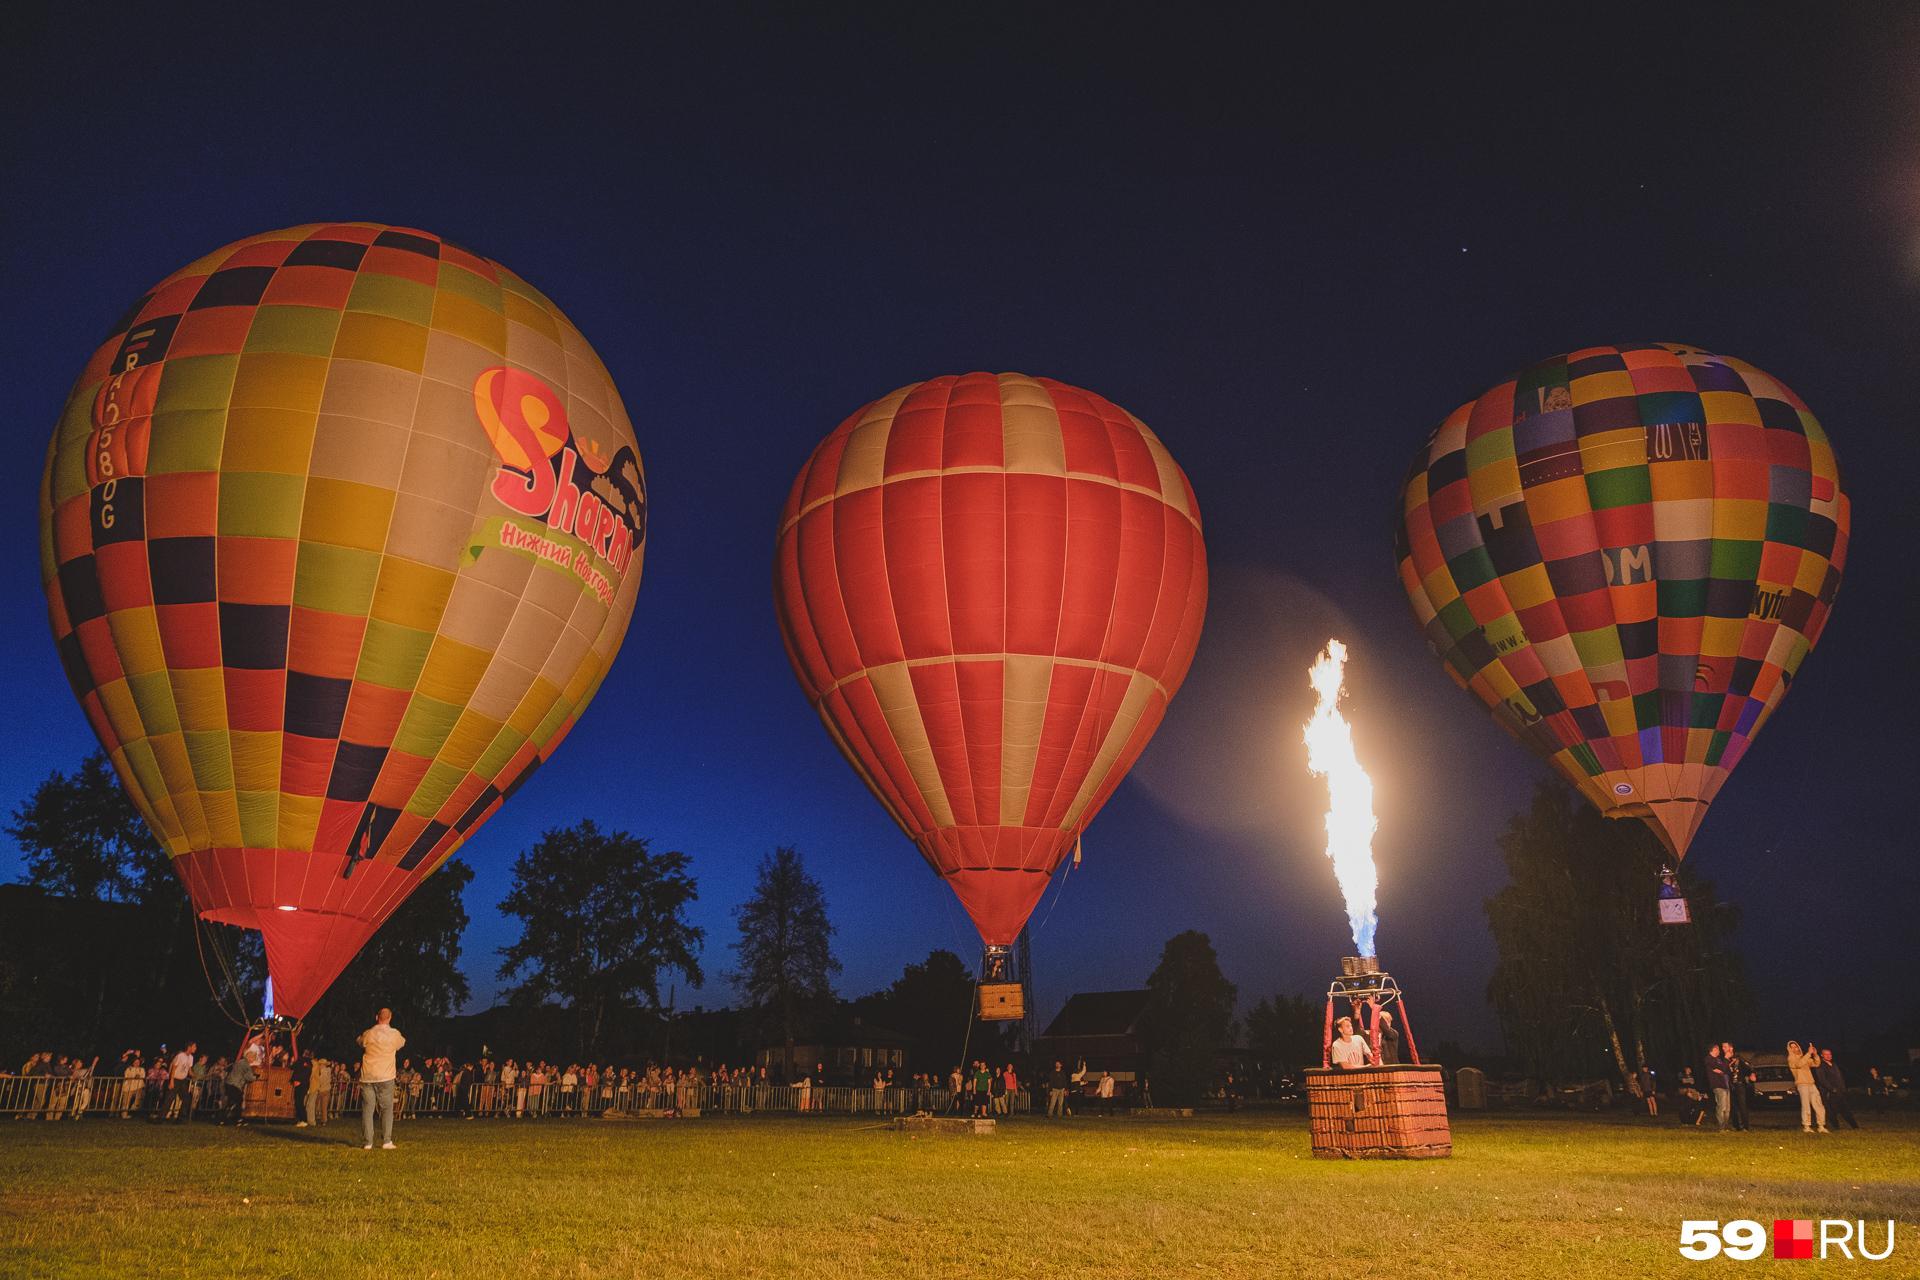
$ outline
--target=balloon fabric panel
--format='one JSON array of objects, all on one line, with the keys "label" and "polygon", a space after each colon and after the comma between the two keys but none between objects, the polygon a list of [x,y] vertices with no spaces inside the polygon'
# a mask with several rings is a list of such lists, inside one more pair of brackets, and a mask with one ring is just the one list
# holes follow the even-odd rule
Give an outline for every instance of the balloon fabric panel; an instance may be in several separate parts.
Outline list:
[{"label": "balloon fabric panel", "polygon": [[798,476],[781,522],[775,568],[776,602],[790,659],[829,733],[869,788],[961,898],[988,943],[1011,943],[1046,882],[1147,742],[1191,662],[1204,612],[1207,572],[1196,503],[1186,480],[1157,438],[1129,414],[1097,396],[1057,382],[1014,374],[969,374],[906,386],[852,416],[822,442]]},{"label": "balloon fabric panel", "polygon": [[263,930],[282,1012],[302,1015],[377,924],[550,756],[603,678],[631,619],[645,537],[645,482],[631,425],[599,358],[553,304],[507,269],[422,231],[358,223],[309,225],[239,241],[173,274],[136,302],[80,374],[53,437],[42,494],[42,560],[53,627],[67,676],[130,794],[170,853],[203,916]]},{"label": "balloon fabric panel", "polygon": [[1588,348],[1535,365],[1448,416],[1418,455],[1404,490],[1396,547],[1402,584],[1431,645],[1454,678],[1492,709],[1499,724],[1552,762],[1604,813],[1645,819],[1671,851],[1683,856],[1712,800],[1780,699],[1824,627],[1844,569],[1851,511],[1826,434],[1804,403],[1781,383],[1745,362],[1676,344]]}]

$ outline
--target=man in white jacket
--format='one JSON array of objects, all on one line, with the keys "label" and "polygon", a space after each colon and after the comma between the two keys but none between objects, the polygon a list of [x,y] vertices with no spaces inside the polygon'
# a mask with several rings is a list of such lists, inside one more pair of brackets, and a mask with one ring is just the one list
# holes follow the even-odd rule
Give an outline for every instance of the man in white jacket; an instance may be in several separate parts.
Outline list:
[{"label": "man in white jacket", "polygon": [[360,1075],[364,1149],[373,1149],[375,1116],[379,1112],[382,1125],[382,1149],[395,1149],[392,1139],[396,1069],[396,1054],[406,1043],[405,1037],[391,1025],[392,1010],[383,1008],[378,1011],[375,1024],[357,1038],[363,1052]]}]

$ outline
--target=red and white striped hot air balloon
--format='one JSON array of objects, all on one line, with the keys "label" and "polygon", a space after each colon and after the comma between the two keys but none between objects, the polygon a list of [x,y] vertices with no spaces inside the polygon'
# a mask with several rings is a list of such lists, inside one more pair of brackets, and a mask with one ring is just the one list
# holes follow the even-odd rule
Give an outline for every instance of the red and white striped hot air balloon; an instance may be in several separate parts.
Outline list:
[{"label": "red and white striped hot air balloon", "polygon": [[1188,671],[1200,633],[1207,595],[1207,569],[1197,502],[1183,471],[1144,423],[1096,394],[1045,378],[976,372],[908,385],[860,409],[827,436],[800,471],[780,520],[774,593],[784,639],[798,679],[842,753],[963,904],[990,950],[1013,944],[1048,881],[1147,743]]}]

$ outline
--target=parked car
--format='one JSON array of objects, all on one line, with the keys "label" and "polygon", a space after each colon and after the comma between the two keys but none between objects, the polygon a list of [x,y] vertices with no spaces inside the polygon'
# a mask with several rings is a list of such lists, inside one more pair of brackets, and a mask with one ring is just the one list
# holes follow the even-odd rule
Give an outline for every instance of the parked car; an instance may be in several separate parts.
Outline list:
[{"label": "parked car", "polygon": [[1790,1069],[1783,1063],[1758,1063],[1752,1067],[1752,1089],[1754,1102],[1762,1104],[1775,1104],[1798,1105],[1798,1093]]}]

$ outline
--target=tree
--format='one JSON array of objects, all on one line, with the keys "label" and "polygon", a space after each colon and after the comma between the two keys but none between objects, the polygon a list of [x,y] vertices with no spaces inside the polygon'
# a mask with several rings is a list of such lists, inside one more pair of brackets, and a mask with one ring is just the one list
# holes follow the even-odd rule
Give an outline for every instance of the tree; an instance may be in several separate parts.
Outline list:
[{"label": "tree", "polygon": [[[94,749],[71,775],[54,770],[15,811],[6,829],[21,849],[27,870],[21,881],[58,897],[129,905],[116,927],[122,937],[138,936],[146,942],[145,961],[133,971],[114,974],[111,984],[138,1004],[159,1008],[184,1000],[195,1004],[191,990],[205,991],[203,981],[188,987],[176,981],[178,969],[197,966],[193,914],[183,887],[173,874],[169,855],[133,804],[103,751]],[[104,973],[82,999],[92,1013],[88,1036],[100,1029],[117,997]],[[101,938],[92,944],[97,951],[109,942]],[[99,914],[74,917],[98,922]]]},{"label": "tree", "polygon": [[183,901],[166,852],[131,801],[104,753],[96,748],[71,776],[56,770],[38,786],[27,801],[16,807],[7,831],[20,847],[26,863],[25,881],[56,895],[119,902]]},{"label": "tree", "polygon": [[367,1026],[378,1007],[394,1007],[397,1020],[415,1016],[444,1017],[456,1011],[469,995],[469,982],[459,967],[462,936],[470,920],[462,896],[475,874],[465,862],[454,857],[430,875],[402,903],[346,967],[305,1022],[310,1034],[324,1036],[323,1043],[342,1045]]},{"label": "tree", "polygon": [[1278,995],[1258,1001],[1247,1016],[1247,1042],[1257,1068],[1265,1077],[1277,1072],[1292,1072],[1304,1064],[1317,1060],[1324,1029],[1325,1004],[1300,995]]},{"label": "tree", "polygon": [[828,918],[823,889],[805,869],[799,852],[783,845],[761,859],[753,895],[734,911],[740,937],[732,945],[741,965],[732,979],[739,992],[780,1030],[784,1046],[785,1079],[792,1079],[795,1036],[807,1014],[833,998],[831,977],[842,968],[831,952],[830,940],[834,930]]},{"label": "tree", "polygon": [[[950,950],[934,949],[923,962],[907,964],[902,974],[889,987],[856,1001],[856,1009],[872,1021],[908,1036],[913,1042],[913,1062],[921,1067],[944,1070],[968,1056],[1004,1052],[998,1023],[980,1023],[976,1018],[976,978],[963,960]],[[979,1050],[969,1055],[963,1048]]]},{"label": "tree", "polygon": [[1213,1081],[1220,1053],[1231,1043],[1237,987],[1224,977],[1208,936],[1192,929],[1170,938],[1147,984],[1149,995],[1143,1019],[1157,1096],[1175,1106],[1191,1106],[1199,1100]]},{"label": "tree", "polygon": [[652,853],[647,841],[622,831],[604,833],[590,820],[548,831],[514,862],[512,887],[499,909],[522,920],[521,937],[501,950],[500,978],[524,975],[509,997],[520,1003],[562,1003],[573,1010],[582,1056],[596,1049],[608,1017],[636,1003],[658,1012],[661,974],[677,971],[696,987],[704,981],[697,955],[705,934],[685,918],[686,907],[698,897],[695,883],[686,873],[690,860],[681,852]]},{"label": "tree", "polygon": [[1660,874],[1669,856],[1642,824],[1602,817],[1557,779],[1542,782],[1528,811],[1513,817],[1499,841],[1511,882],[1484,904],[1499,958],[1488,991],[1512,1050],[1530,1072],[1546,1080],[1592,1075],[1590,1063],[1603,1054],[1631,1092],[1638,1092],[1637,1069],[1655,1058],[1690,1062],[1707,1040],[1722,1038],[1747,1005],[1744,975],[1730,944],[1738,913],[1716,900],[1713,885],[1679,866],[1674,873],[1694,919],[1688,926],[1661,925],[1657,908]]}]

